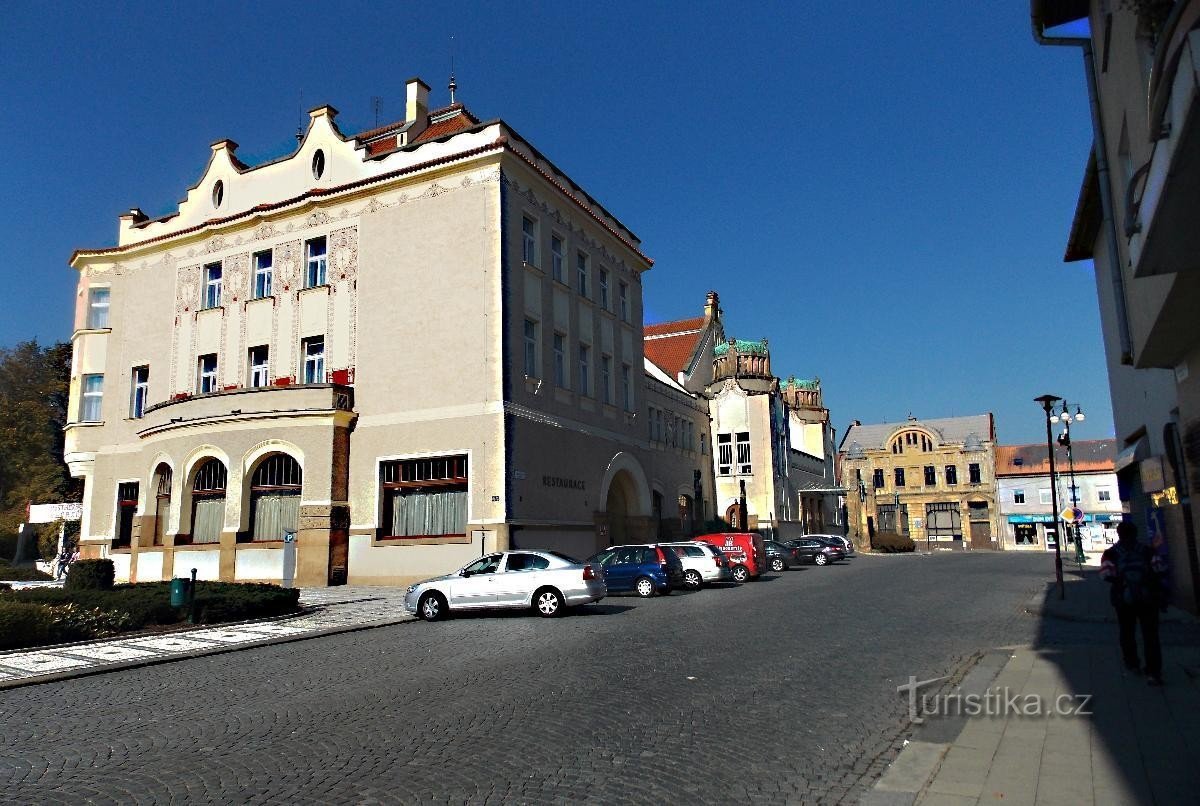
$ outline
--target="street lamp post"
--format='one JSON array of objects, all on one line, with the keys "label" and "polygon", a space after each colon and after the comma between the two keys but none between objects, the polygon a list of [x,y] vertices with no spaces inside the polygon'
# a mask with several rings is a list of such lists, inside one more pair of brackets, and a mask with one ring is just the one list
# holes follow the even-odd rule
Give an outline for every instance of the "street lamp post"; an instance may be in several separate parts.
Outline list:
[{"label": "street lamp post", "polygon": [[1060,600],[1065,599],[1065,590],[1061,552],[1061,530],[1058,526],[1058,511],[1057,489],[1054,482],[1055,468],[1054,438],[1052,431],[1052,423],[1058,419],[1053,413],[1054,404],[1062,399],[1048,394],[1035,398],[1035,402],[1040,403],[1044,409],[1046,420],[1047,443],[1050,474],[1052,502],[1052,522],[1055,526],[1055,577]]},{"label": "street lamp post", "polygon": [[[1078,498],[1073,461],[1073,450],[1070,432],[1071,422],[1083,422],[1086,418],[1079,405],[1075,405],[1076,410],[1074,416],[1070,413],[1067,401],[1062,400],[1062,412],[1056,416],[1051,416],[1052,423],[1056,419],[1064,424],[1064,430],[1058,439],[1059,443],[1066,447],[1069,466],[1070,490],[1072,509],[1078,508]],[[1078,523],[1074,523],[1072,527],[1075,545],[1076,561],[1081,567],[1086,561],[1086,556],[1083,550],[1080,531]]]}]

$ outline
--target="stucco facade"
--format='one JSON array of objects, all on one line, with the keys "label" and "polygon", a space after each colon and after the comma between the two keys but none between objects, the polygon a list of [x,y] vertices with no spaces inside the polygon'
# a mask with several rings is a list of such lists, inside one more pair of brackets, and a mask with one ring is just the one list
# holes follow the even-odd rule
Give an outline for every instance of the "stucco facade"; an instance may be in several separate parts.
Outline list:
[{"label": "stucco facade", "polygon": [[913,417],[904,422],[867,425],[855,421],[845,433],[839,451],[839,469],[842,485],[847,489],[848,525],[856,543],[866,549],[874,532],[893,532],[910,536],[922,549],[993,549],[999,547],[1000,523],[996,499],[994,418],[989,414],[966,417],[921,420]]},{"label": "stucco facade", "polygon": [[1079,100],[1090,112],[1094,137],[1065,255],[1066,261],[1093,260],[1117,437],[1120,443],[1116,467],[1128,513],[1143,537],[1168,559],[1174,605],[1200,612],[1200,557],[1195,528],[1200,512],[1200,336],[1194,324],[1200,297],[1200,230],[1195,225],[1197,192],[1200,187],[1200,2],[1066,2],[1062,0],[1030,0],[1034,35],[1041,44],[1064,47],[1082,55],[1087,91]]},{"label": "stucco facade", "polygon": [[295,153],[255,168],[241,163],[230,140],[216,143],[208,164],[175,213],[152,221],[136,209],[121,217],[117,247],[78,251],[71,260],[79,276],[66,462],[86,484],[80,541],[85,555],[113,557],[120,578],[143,581],[197,572],[201,579],[277,581],[293,572],[296,584],[399,584],[451,570],[483,552],[513,545],[552,548],[585,557],[617,536],[641,540],[683,526],[680,496],[712,500],[710,461],[697,445],[664,447],[649,438],[639,415],[649,397],[707,430],[695,405],[648,377],[642,353],[641,273],[652,266],[634,234],[501,121],[480,122],[459,105],[429,112],[427,87],[413,79],[405,121],[353,136],[339,131],[331,107],[317,108]]}]

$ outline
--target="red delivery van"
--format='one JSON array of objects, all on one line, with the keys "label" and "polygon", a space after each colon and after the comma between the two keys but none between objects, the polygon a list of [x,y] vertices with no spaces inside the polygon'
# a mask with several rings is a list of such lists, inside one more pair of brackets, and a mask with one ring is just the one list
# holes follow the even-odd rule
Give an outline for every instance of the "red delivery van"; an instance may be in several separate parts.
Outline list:
[{"label": "red delivery van", "polygon": [[733,579],[739,583],[758,578],[765,569],[766,555],[762,536],[756,532],[747,533],[722,533],[697,536],[693,540],[706,543],[719,549],[728,556]]}]

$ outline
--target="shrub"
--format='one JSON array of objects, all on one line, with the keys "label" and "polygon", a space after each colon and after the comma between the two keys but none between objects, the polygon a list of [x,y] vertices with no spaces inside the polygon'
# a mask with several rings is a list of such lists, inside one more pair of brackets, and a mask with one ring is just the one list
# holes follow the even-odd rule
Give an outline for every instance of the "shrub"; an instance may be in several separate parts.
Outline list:
[{"label": "shrub", "polygon": [[78,560],[70,565],[64,586],[65,590],[109,590],[113,588],[115,575],[114,561],[107,559],[93,559],[91,560]]},{"label": "shrub", "polygon": [[282,615],[293,612],[298,608],[299,589],[283,589],[271,584],[209,583],[198,583],[195,601],[199,622],[204,623],[216,623]]},{"label": "shrub", "polygon": [[50,639],[51,614],[49,608],[41,605],[14,601],[7,599],[0,601],[0,650],[34,646],[45,643]]},{"label": "shrub", "polygon": [[915,551],[916,546],[913,540],[907,536],[886,532],[879,532],[874,535],[871,542],[872,549],[886,553],[902,553]]},{"label": "shrub", "polygon": [[12,566],[4,560],[0,560],[0,579],[8,581],[30,581],[51,580],[53,577],[39,570],[35,567],[31,565]]},{"label": "shrub", "polygon": [[49,629],[49,640],[56,643],[76,641],[107,637],[136,628],[135,618],[129,613],[124,611],[82,607],[74,602],[47,608],[50,618]]}]

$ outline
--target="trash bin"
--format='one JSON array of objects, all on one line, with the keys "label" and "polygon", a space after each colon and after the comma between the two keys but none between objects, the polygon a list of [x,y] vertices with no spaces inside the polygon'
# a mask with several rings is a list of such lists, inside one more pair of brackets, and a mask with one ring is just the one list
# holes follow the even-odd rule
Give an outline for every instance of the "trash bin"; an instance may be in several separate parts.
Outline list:
[{"label": "trash bin", "polygon": [[187,605],[189,597],[189,586],[190,580],[183,578],[175,578],[171,580],[170,593],[170,604],[174,607],[183,607]]}]

